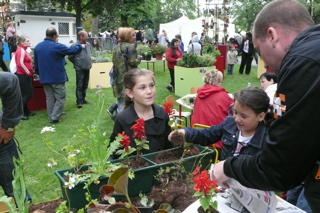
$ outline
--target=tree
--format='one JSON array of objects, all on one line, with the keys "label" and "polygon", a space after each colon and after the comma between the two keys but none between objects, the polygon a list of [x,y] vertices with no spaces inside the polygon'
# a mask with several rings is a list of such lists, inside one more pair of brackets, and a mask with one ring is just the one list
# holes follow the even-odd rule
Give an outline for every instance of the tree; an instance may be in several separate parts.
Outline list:
[{"label": "tree", "polygon": [[247,31],[251,31],[252,29],[255,18],[260,11],[263,7],[265,5],[269,2],[273,1],[271,0],[231,0],[230,5],[232,5],[230,10],[230,14],[233,18],[234,19],[233,24],[235,24],[236,28],[237,29]]}]

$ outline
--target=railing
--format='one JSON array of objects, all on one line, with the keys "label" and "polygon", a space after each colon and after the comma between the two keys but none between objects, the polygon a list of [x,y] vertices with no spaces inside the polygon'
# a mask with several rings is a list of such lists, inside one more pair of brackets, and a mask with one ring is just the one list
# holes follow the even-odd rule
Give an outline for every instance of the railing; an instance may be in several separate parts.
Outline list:
[{"label": "railing", "polygon": [[99,41],[101,50],[111,51],[111,53],[117,44],[117,42],[116,38],[112,37],[104,37],[106,38],[100,37],[89,37],[87,41],[89,43],[92,45],[92,43],[93,39],[97,39]]}]

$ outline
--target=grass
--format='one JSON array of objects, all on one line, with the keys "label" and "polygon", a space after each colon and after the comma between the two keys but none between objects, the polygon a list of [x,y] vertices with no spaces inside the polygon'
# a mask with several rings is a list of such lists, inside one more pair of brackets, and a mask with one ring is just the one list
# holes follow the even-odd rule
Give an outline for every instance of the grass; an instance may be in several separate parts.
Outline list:
[{"label": "grass", "polygon": [[[60,186],[57,178],[53,172],[60,169],[70,168],[67,162],[59,155],[50,150],[40,133],[41,129],[45,126],[52,126],[48,121],[46,110],[37,111],[37,115],[26,121],[22,120],[16,128],[16,137],[19,141],[20,147],[23,153],[26,185],[33,199],[33,203],[37,203],[57,198],[62,196]],[[99,112],[101,108],[97,105],[102,102],[100,96],[95,93],[99,90],[93,89],[87,89],[87,99],[94,104],[85,105],[80,109],[76,108],[75,89],[75,72],[69,61],[66,67],[69,78],[69,82],[66,83],[67,89],[67,94],[65,110],[66,114],[61,117],[62,122],[55,125],[56,131],[49,135],[49,139],[54,145],[55,150],[60,151],[71,140],[81,140],[81,138],[75,139],[72,137],[79,134],[78,130],[94,123],[98,125],[99,130],[104,131],[110,136],[113,126],[113,122],[106,112],[106,109],[116,101],[112,94],[112,88],[106,88],[101,90],[101,94],[105,96],[104,108],[100,117],[98,119]],[[246,86],[249,81],[254,86],[261,86],[257,77],[257,67],[252,67],[250,76],[244,75],[239,75],[238,72],[239,65],[235,65],[234,72],[234,76],[226,75],[222,85],[228,92],[233,93]],[[168,69],[163,73],[163,63],[156,63],[156,83],[157,95],[155,103],[161,105],[164,101],[166,96],[172,94],[166,88],[170,78]],[[58,165],[52,168],[47,166],[50,157],[57,160]],[[142,63],[140,67],[146,68],[146,63]],[[176,103],[174,108],[179,109]],[[0,191],[0,196],[4,194]]]}]

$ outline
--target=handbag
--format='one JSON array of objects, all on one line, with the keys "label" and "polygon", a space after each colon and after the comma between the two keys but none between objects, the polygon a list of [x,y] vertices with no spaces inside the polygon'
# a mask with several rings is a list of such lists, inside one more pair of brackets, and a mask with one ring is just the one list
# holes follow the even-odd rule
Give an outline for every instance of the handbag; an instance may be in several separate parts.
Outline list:
[{"label": "handbag", "polygon": [[15,58],[15,54],[13,54],[9,65],[10,72],[14,74],[14,72],[15,74],[17,70]]}]

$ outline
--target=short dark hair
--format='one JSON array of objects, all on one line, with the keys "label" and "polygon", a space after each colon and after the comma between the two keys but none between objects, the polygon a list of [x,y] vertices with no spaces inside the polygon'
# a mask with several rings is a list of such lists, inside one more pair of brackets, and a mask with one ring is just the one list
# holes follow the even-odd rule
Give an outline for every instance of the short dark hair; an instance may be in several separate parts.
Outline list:
[{"label": "short dark hair", "polygon": [[46,33],[46,37],[48,37],[52,38],[56,35],[58,35],[58,34],[55,28],[51,27],[49,27],[48,29],[47,27]]},{"label": "short dark hair", "polygon": [[273,80],[274,83],[277,83],[277,75],[274,73],[270,72],[266,72],[262,74],[261,74],[259,79],[263,78],[262,77],[266,78],[267,81],[269,81]]}]

